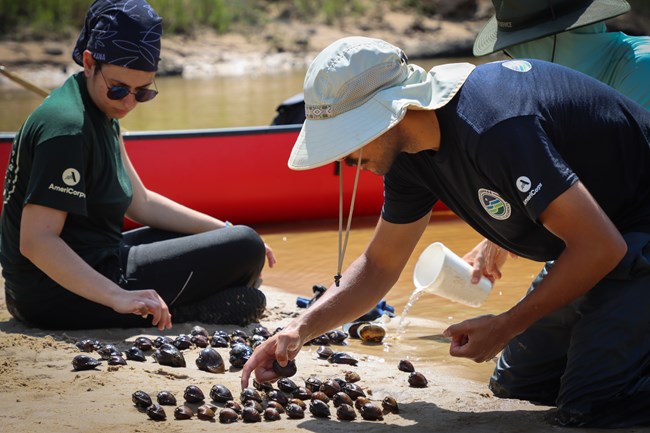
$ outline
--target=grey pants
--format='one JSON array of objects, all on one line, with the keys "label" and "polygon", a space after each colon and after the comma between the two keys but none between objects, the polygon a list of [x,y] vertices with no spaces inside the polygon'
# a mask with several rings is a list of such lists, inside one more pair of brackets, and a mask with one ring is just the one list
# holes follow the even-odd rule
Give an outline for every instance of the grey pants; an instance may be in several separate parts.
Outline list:
[{"label": "grey pants", "polygon": [[[499,397],[527,400],[557,407],[556,422],[564,426],[607,427],[624,427],[650,425],[650,233],[629,233],[624,236],[628,246],[628,252],[620,264],[584,296],[543,318],[509,343],[500,356],[490,382],[490,389]],[[548,262],[529,290],[534,290],[553,265]]]}]

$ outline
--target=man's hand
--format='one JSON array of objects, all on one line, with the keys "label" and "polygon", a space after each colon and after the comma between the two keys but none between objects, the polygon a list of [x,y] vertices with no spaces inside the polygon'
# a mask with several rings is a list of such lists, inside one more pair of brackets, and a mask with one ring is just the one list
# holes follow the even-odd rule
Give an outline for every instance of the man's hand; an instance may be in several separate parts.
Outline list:
[{"label": "man's hand", "polygon": [[283,367],[287,365],[288,361],[295,358],[302,347],[303,343],[297,331],[286,329],[274,335],[254,350],[253,354],[245,364],[242,371],[241,384],[242,389],[248,387],[250,377],[253,371],[258,382],[273,381],[279,378],[278,374],[272,369],[273,361],[277,360],[278,364]]},{"label": "man's hand", "polygon": [[491,241],[484,239],[462,258],[473,267],[472,276],[471,280],[472,284],[476,284],[480,281],[480,277],[484,276],[489,279],[493,284],[495,280],[502,278],[501,269],[508,257],[517,258],[518,256],[499,247]]},{"label": "man's hand", "polygon": [[462,357],[471,359],[476,362],[484,362],[492,360],[507,344],[514,335],[510,333],[504,325],[503,316],[484,315],[464,321],[449,327],[442,333],[447,337],[451,337],[450,355],[456,357]]}]

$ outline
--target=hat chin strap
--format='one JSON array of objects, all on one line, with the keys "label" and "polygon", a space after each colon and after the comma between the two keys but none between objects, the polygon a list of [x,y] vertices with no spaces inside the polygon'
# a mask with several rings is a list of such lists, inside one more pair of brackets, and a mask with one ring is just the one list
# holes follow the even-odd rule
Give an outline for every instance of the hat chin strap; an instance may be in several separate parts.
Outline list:
[{"label": "hat chin strap", "polygon": [[360,171],[360,167],[362,158],[362,148],[359,151],[359,156],[357,162],[357,166],[349,213],[344,240],[342,238],[343,214],[343,167],[341,167],[339,181],[339,226],[338,249],[338,264],[337,273],[334,277],[335,284],[338,288],[340,284],[342,267],[351,225],[358,183]]}]

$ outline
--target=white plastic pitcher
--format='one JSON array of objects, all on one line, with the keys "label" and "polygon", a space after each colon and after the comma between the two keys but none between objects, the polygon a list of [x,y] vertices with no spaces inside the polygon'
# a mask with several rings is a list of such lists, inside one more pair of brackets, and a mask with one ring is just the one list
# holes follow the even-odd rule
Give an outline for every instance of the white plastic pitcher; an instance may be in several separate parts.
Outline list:
[{"label": "white plastic pitcher", "polygon": [[413,280],[416,291],[423,291],[435,294],[456,302],[475,307],[480,306],[487,298],[492,288],[492,282],[483,275],[478,284],[471,284],[471,277],[472,267],[439,241],[428,246],[421,254],[414,269]]}]

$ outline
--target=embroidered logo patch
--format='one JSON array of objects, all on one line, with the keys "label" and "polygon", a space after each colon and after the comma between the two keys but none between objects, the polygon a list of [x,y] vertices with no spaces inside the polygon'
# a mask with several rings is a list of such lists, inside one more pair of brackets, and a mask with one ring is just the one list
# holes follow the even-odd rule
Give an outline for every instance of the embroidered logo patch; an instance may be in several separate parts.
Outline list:
[{"label": "embroidered logo patch", "polygon": [[528,61],[522,60],[512,60],[508,61],[502,62],[502,66],[508,69],[510,69],[516,72],[527,72],[532,69],[532,65]]},{"label": "embroidered logo patch", "polygon": [[501,198],[496,192],[482,188],[478,190],[478,197],[481,204],[488,213],[489,215],[498,220],[504,220],[510,217],[511,213],[511,208],[510,204]]},{"label": "embroidered logo patch", "polygon": [[79,171],[73,168],[69,168],[64,171],[62,175],[62,179],[65,184],[69,186],[73,186],[79,183],[80,179],[80,175]]}]

